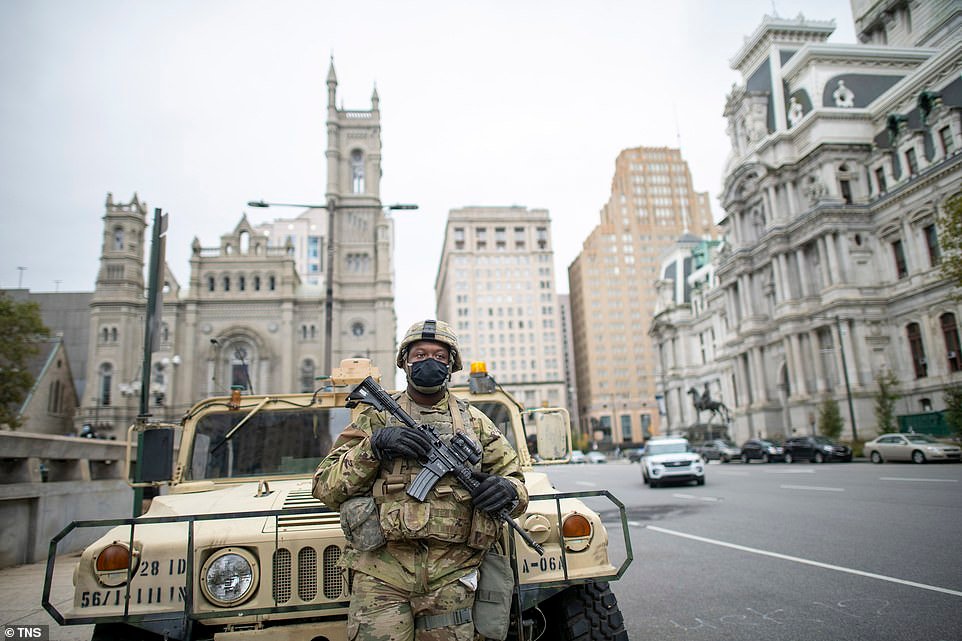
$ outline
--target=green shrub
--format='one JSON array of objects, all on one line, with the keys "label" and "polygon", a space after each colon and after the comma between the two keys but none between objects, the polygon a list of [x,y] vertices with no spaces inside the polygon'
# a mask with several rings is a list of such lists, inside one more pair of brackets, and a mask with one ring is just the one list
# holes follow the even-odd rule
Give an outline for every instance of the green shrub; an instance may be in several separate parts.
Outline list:
[{"label": "green shrub", "polygon": [[946,407],[944,417],[949,428],[956,438],[962,438],[962,384],[957,384],[946,388],[944,395],[944,400]]},{"label": "green shrub", "polygon": [[895,404],[901,395],[897,392],[899,380],[891,370],[885,369],[876,376],[876,382],[878,386],[878,390],[875,395],[875,413],[877,430],[879,434],[896,432],[898,428],[895,413]]},{"label": "green shrub", "polygon": [[837,401],[831,398],[826,398],[819,406],[818,415],[819,433],[831,439],[837,440],[842,432],[844,425]]}]

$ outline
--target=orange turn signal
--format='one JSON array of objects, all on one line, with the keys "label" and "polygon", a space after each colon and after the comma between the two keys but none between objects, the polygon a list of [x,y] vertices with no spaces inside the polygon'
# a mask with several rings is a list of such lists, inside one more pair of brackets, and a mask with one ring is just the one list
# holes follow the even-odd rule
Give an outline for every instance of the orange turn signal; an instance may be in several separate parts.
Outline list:
[{"label": "orange turn signal", "polygon": [[128,547],[118,543],[114,543],[103,549],[97,557],[96,562],[96,569],[101,572],[127,570],[130,563],[130,553]]},{"label": "orange turn signal", "polygon": [[581,538],[591,536],[592,530],[590,521],[584,516],[580,514],[574,513],[564,519],[562,527],[562,533],[565,538]]}]

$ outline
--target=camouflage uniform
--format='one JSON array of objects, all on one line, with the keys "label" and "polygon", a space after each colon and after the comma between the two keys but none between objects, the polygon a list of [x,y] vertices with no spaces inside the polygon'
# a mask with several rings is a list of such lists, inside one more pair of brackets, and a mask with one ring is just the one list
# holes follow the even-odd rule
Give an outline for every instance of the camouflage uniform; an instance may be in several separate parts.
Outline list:
[{"label": "camouflage uniform", "polygon": [[[382,464],[373,454],[369,437],[382,427],[402,425],[391,416],[368,407],[340,436],[314,475],[313,494],[334,510],[353,496],[374,495],[387,544],[373,551],[360,551],[349,544],[341,560],[341,567],[355,571],[347,638],[360,641],[429,641],[473,639],[473,623],[451,624],[451,613],[469,613],[474,600],[478,564],[500,530],[499,521],[472,507],[470,493],[450,475],[443,476],[422,504],[407,495],[404,491],[421,467],[417,461],[402,458]],[[527,505],[527,494],[517,456],[506,439],[483,413],[447,393],[430,409],[416,405],[406,393],[397,398],[400,405],[419,422],[433,425],[444,441],[461,429],[478,440],[484,452],[478,470],[506,477],[517,492],[518,501],[511,511],[513,517],[523,513]],[[448,615],[431,620],[432,615]]]}]

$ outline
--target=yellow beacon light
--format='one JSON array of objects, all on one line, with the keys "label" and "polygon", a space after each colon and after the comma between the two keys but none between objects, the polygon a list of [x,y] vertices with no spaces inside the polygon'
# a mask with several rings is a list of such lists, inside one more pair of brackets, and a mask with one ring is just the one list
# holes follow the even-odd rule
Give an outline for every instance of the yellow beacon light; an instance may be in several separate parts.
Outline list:
[{"label": "yellow beacon light", "polygon": [[486,363],[483,361],[476,361],[471,363],[470,373],[473,375],[476,374],[486,374],[487,372]]}]

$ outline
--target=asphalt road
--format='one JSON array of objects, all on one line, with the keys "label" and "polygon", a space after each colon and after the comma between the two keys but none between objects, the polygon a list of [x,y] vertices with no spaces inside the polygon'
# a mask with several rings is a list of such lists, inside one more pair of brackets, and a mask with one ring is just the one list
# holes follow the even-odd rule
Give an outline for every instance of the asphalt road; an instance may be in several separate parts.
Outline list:
[{"label": "asphalt road", "polygon": [[[651,489],[642,483],[639,464],[542,466],[560,491],[607,489],[626,504],[634,562],[621,580],[612,583],[632,641],[655,639],[663,641],[770,641],[857,640],[954,641],[962,638],[962,465],[841,463],[825,464],[713,464],[709,465],[706,486],[684,485]],[[599,504],[595,509],[604,510],[614,555],[620,554],[620,522],[614,510]]]}]

